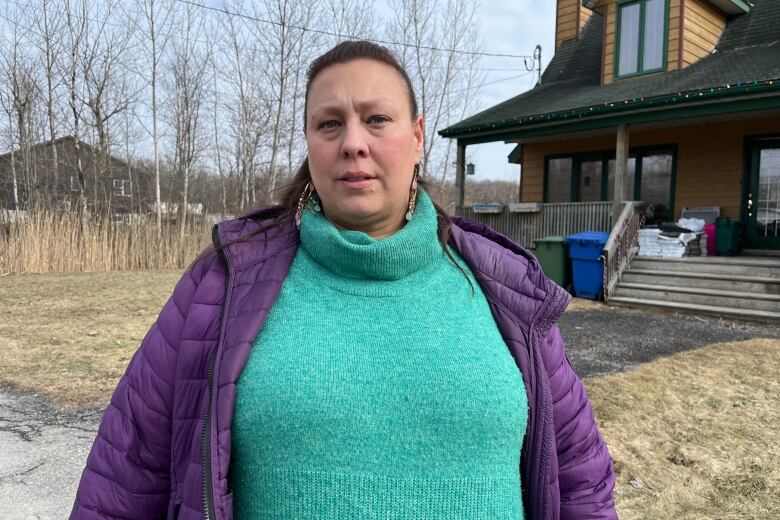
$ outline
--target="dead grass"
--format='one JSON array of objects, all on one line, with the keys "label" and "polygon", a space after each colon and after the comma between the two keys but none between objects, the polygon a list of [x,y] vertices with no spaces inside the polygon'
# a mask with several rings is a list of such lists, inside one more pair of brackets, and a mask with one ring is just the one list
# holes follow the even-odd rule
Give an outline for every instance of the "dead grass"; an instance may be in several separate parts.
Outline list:
[{"label": "dead grass", "polygon": [[569,312],[573,311],[576,312],[580,311],[599,310],[605,310],[604,302],[595,301],[589,299],[573,297],[565,312]]},{"label": "dead grass", "polygon": [[0,358],[0,382],[13,385],[23,390],[33,390],[47,393],[67,408],[100,406],[107,403],[111,393],[133,353],[152,324],[180,276],[181,271],[162,271],[19,275],[0,277],[0,341],[3,354]]},{"label": "dead grass", "polygon": [[[602,430],[613,456],[618,477],[616,498],[621,519],[757,519],[780,518],[780,360],[780,340],[755,339],[748,341],[713,345],[643,365],[631,372],[585,381]],[[167,271],[18,275],[0,277],[0,339],[4,352],[0,360],[0,382],[47,394],[68,408],[105,406],[113,388],[180,276],[180,271]],[[575,309],[600,303],[575,300]]]},{"label": "dead grass", "polygon": [[586,383],[602,431],[614,459],[618,478],[616,498],[621,519],[757,519],[780,518],[780,354],[780,340],[755,339],[742,342],[717,344],[650,363],[630,372],[591,380]]},{"label": "dead grass", "polygon": [[57,213],[46,211],[30,211],[25,218],[8,223],[0,223],[0,273],[97,272],[156,269],[184,269],[210,243],[211,225],[206,221],[188,220],[183,233],[175,222],[164,222],[161,231],[161,239],[157,239],[157,230],[153,217],[122,224],[114,221],[108,216],[89,216],[82,221],[76,213]]}]

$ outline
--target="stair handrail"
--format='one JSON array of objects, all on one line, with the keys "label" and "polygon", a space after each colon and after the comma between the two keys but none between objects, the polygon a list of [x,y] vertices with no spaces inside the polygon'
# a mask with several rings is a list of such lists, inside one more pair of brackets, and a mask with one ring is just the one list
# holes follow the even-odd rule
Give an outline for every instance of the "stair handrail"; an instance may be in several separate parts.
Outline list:
[{"label": "stair handrail", "polygon": [[639,230],[644,223],[645,217],[637,210],[643,203],[639,201],[626,201],[617,222],[613,226],[608,239],[603,249],[601,257],[603,264],[603,293],[604,301],[607,302],[613,292],[623,273],[638,250],[637,245]]}]

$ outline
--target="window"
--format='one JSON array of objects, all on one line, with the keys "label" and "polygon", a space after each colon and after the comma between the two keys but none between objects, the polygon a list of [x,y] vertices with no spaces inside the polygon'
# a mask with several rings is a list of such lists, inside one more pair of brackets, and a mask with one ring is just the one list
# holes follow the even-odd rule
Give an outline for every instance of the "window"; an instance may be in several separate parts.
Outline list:
[{"label": "window", "polygon": [[129,197],[131,188],[131,181],[127,179],[113,179],[113,195],[117,197]]},{"label": "window", "polygon": [[[547,158],[544,191],[544,203],[571,202],[592,202],[613,200],[614,188],[615,160],[613,150],[586,154],[575,154],[565,157]],[[629,152],[628,168],[625,187],[624,200],[640,200],[657,206],[661,205],[672,210],[674,194],[675,147],[671,146],[635,149]]]},{"label": "window", "polygon": [[580,202],[594,202],[602,200],[602,160],[589,160],[580,163],[579,174],[579,196],[578,198]]},{"label": "window", "polygon": [[571,179],[573,159],[569,158],[559,158],[557,159],[549,159],[547,177],[545,202],[551,203],[564,202],[570,202],[572,198]]},{"label": "window", "polygon": [[665,62],[667,34],[667,9],[666,0],[631,0],[618,5],[617,54],[615,75],[617,78],[652,72],[660,71],[665,68]]}]

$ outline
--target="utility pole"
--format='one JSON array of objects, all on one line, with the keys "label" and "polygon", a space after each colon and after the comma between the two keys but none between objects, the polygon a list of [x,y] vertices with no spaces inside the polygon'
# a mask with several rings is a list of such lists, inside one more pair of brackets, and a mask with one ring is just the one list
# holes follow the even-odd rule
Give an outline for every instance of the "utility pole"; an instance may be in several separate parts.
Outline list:
[{"label": "utility pole", "polygon": [[536,86],[541,85],[542,69],[542,49],[541,45],[536,45],[534,52],[532,56],[532,61],[530,67],[528,63],[527,58],[528,57],[524,58],[524,63],[525,67],[528,72],[536,71],[538,75]]}]

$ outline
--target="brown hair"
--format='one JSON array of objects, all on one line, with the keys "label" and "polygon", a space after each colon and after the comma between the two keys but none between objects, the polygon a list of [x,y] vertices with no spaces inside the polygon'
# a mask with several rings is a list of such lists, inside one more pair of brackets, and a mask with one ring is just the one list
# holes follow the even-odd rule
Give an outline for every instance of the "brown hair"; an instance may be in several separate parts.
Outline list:
[{"label": "brown hair", "polygon": [[[360,59],[374,60],[386,64],[396,70],[405,82],[408,91],[411,115],[414,120],[418,115],[418,107],[412,83],[407,73],[388,48],[368,41],[346,41],[340,43],[313,61],[308,68],[304,112],[304,131],[306,127],[306,118],[309,95],[313,81],[322,71],[331,66],[346,63]],[[221,250],[233,243],[242,241],[282,223],[294,219],[299,198],[306,186],[312,180],[307,157],[306,157],[290,181],[280,188],[280,206],[282,210],[278,216],[270,225],[254,231],[220,247]],[[473,286],[467,275],[454,259],[447,246],[451,231],[451,220],[447,212],[434,202],[437,215],[437,235],[444,252],[453,263],[466,277],[473,291]],[[418,175],[418,186],[427,191],[428,185],[427,181]]]}]

